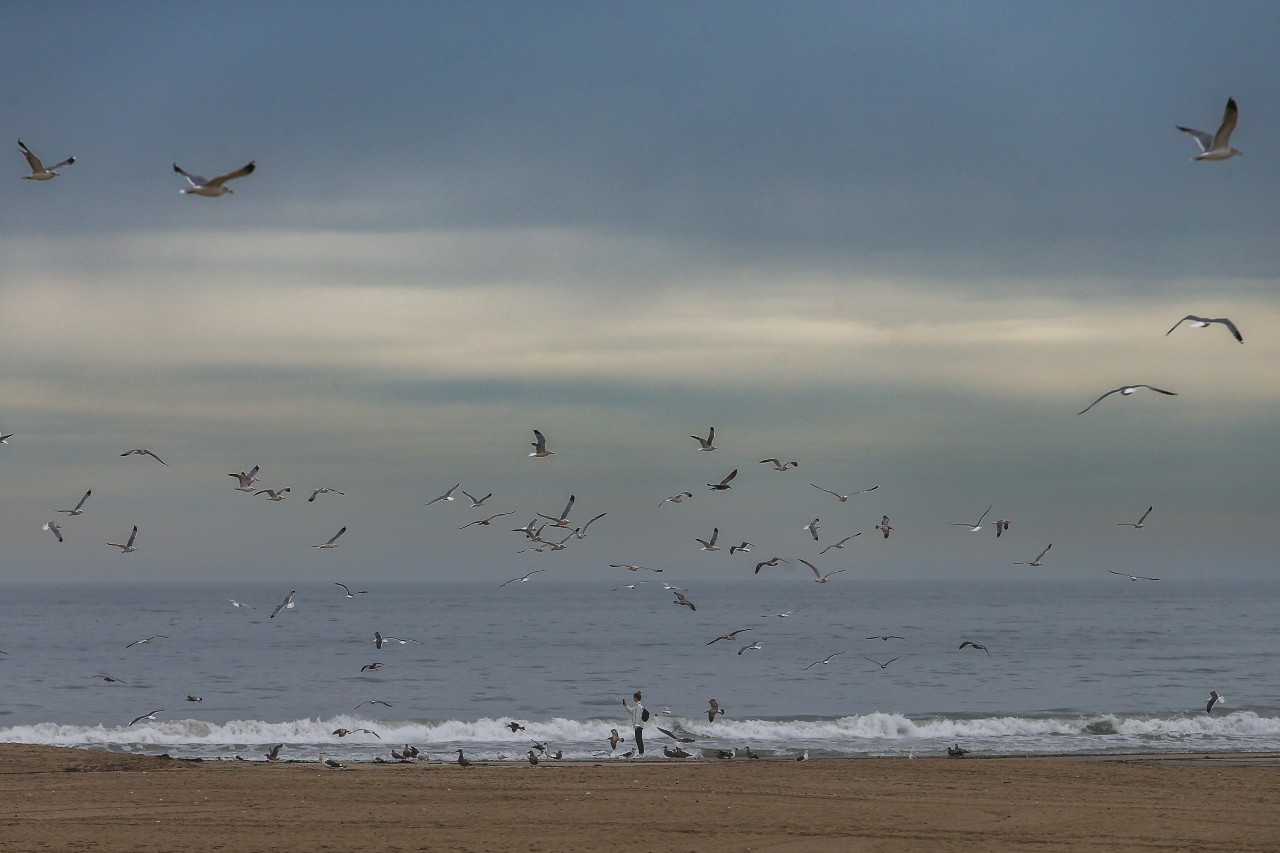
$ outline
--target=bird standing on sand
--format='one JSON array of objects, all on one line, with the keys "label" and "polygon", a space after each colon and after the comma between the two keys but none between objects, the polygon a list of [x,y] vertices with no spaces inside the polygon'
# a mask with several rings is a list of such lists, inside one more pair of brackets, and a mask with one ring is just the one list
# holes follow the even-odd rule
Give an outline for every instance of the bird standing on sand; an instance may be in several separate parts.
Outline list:
[{"label": "bird standing on sand", "polygon": [[468,768],[472,766],[472,762],[465,758],[462,749],[457,749],[457,764],[463,768]]},{"label": "bird standing on sand", "polygon": [[947,748],[947,756],[954,758],[963,758],[969,751],[966,749],[959,747],[957,744],[952,747]]}]

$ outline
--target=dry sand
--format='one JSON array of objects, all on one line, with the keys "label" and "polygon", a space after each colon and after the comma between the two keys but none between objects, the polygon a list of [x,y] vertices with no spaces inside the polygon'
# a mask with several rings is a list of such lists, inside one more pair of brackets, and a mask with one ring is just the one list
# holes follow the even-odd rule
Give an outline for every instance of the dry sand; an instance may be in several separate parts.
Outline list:
[{"label": "dry sand", "polygon": [[466,769],[444,763],[363,764],[332,771],[316,763],[196,762],[22,745],[0,745],[0,850],[114,851],[595,850],[709,851],[722,850],[1018,851],[1107,850],[1279,851],[1280,842],[1280,758],[1270,755],[1099,758],[935,759],[864,759],[793,761],[601,762],[481,765]]}]

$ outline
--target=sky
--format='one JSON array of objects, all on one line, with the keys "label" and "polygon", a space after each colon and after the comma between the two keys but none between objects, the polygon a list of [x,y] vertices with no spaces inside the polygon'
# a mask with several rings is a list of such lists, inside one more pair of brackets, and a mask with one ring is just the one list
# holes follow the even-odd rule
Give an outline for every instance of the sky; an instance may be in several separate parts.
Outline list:
[{"label": "sky", "polygon": [[[13,146],[0,200],[0,433],[1,581],[502,580],[543,568],[547,579],[635,580],[610,562],[663,568],[674,583],[749,578],[757,558],[792,557],[773,577],[804,582],[800,556],[854,584],[858,578],[1111,578],[1106,569],[1176,578],[1273,576],[1278,510],[1280,196],[1279,6],[1273,3],[593,3],[309,4],[13,3],[0,7],[0,114]],[[562,552],[526,554],[518,528],[538,513],[556,515],[573,494],[572,523],[608,514]],[[1238,158],[1205,164],[1178,124],[1215,130],[1229,95],[1239,102]],[[198,175],[227,173],[253,160],[258,168],[220,199],[185,196],[173,162]],[[26,181],[19,137],[48,163],[77,156],[55,181]],[[263,487],[293,489],[283,503],[237,492],[228,474],[257,465]],[[462,500],[425,505],[456,482],[508,517],[460,531],[486,514]],[[1233,318],[1246,338],[1239,346],[1221,326],[1164,333],[1185,314]],[[1075,414],[1104,391],[1139,382],[1177,392],[1110,397],[1084,416]],[[703,554],[694,540],[719,527],[723,551]],[[718,450],[704,454],[690,437],[715,425]],[[528,458],[535,427],[556,455]],[[841,504],[811,483],[841,492],[880,486]],[[977,534],[951,523],[974,520],[992,503],[988,524]],[[109,548],[137,524],[137,552]],[[783,474],[757,462],[770,456],[800,463]],[[83,516],[59,516],[92,488]],[[1017,567],[1051,543],[1043,568]],[[895,529],[887,541],[873,528],[885,513]],[[310,549],[348,526],[335,550]],[[148,447],[170,464],[120,453]],[[732,491],[706,489],[736,468]],[[1143,530],[1122,527],[1155,506]],[[819,549],[861,531],[842,551]],[[40,526],[62,522],[62,544]],[[818,543],[801,528],[820,517]],[[305,500],[320,485],[345,491]],[[991,519],[1012,521],[997,541]]]}]

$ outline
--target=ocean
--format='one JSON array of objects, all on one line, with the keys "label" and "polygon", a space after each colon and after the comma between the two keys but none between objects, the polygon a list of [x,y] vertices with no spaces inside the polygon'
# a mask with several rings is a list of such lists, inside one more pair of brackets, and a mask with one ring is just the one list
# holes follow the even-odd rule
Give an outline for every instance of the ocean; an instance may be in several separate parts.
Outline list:
[{"label": "ocean", "polygon": [[[652,713],[645,739],[651,756],[672,742],[657,726],[691,737],[694,751],[750,747],[761,756],[935,756],[956,742],[976,755],[1280,750],[1280,686],[1273,656],[1280,634],[1273,606],[1280,585],[1259,580],[1134,582],[1101,571],[1097,580],[1057,580],[1031,570],[1011,581],[864,581],[847,572],[820,586],[796,571],[783,578],[681,583],[697,611],[677,605],[658,574],[606,569],[598,582],[475,582],[369,583],[351,600],[333,583],[4,585],[0,607],[0,740],[182,757],[259,759],[269,745],[283,742],[282,759],[315,760],[321,751],[343,760],[377,760],[408,742],[430,757],[521,761],[535,739],[570,759],[617,759],[631,743],[623,701],[639,689]],[[296,606],[268,619],[271,609],[296,587]],[[413,641],[374,648],[374,632]],[[614,752],[606,742],[613,727],[629,739]],[[726,711],[712,723],[705,714],[711,697]],[[1204,709],[1211,689],[1225,697],[1210,715]],[[372,734],[332,735],[337,728],[374,730]],[[737,641],[708,641],[741,628]],[[155,720],[129,721],[157,709]],[[968,639],[990,651],[958,646]],[[125,645],[158,634],[150,644]]]}]

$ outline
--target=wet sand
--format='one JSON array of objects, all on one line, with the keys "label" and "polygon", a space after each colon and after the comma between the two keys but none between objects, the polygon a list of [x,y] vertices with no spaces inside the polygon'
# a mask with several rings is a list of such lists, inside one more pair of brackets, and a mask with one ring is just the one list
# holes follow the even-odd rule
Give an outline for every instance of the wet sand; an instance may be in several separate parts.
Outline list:
[{"label": "wet sand", "polygon": [[0,848],[6,850],[109,851],[588,850],[716,851],[721,850],[1016,851],[1119,850],[1280,851],[1280,757],[1273,755],[881,759],[789,761],[624,761],[458,766],[449,763],[361,764],[334,771],[314,763],[183,761],[81,750],[2,744],[0,748]]}]

